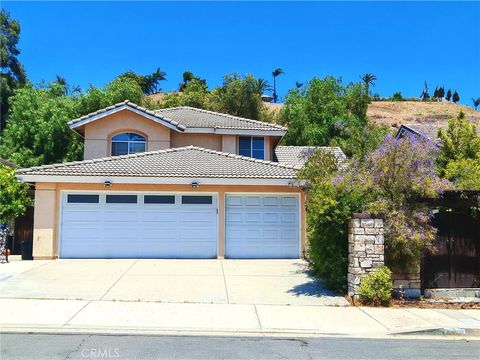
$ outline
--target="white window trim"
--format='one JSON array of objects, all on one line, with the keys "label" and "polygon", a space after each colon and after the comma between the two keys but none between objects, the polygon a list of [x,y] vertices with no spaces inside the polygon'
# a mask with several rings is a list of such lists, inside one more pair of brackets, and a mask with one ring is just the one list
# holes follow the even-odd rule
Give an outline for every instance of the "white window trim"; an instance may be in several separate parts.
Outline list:
[{"label": "white window trim", "polygon": [[[110,155],[113,156],[117,156],[134,154],[135,153],[130,153],[130,143],[135,144],[142,144],[146,145],[143,152],[149,151],[147,149],[147,144],[148,142],[146,136],[142,135],[142,134],[132,131],[127,131],[119,133],[118,133],[114,135],[111,137],[110,146]],[[126,140],[114,140],[114,137],[123,134],[134,134],[140,136],[141,136],[145,139],[144,141]],[[116,143],[127,143],[127,154],[113,155],[113,144]]]}]

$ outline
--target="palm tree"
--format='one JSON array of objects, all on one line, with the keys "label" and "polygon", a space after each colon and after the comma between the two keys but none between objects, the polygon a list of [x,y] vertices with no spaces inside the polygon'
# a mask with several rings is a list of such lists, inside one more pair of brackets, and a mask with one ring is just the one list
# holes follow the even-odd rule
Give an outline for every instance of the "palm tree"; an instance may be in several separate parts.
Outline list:
[{"label": "palm tree", "polygon": [[368,96],[369,94],[369,87],[371,86],[375,86],[375,82],[377,79],[375,75],[370,73],[367,73],[362,76],[361,77],[361,78],[365,85],[366,93]]},{"label": "palm tree", "polygon": [[472,98],[472,101],[475,109],[476,111],[479,105],[480,107],[480,97],[479,97],[476,99]]},{"label": "palm tree", "polygon": [[280,68],[276,68],[272,73],[274,83],[273,88],[273,97],[274,103],[276,103],[278,98],[277,92],[276,89],[276,77],[282,74],[284,74],[284,71]]},{"label": "palm tree", "polygon": [[296,88],[299,89],[303,86],[303,83],[301,83],[297,81],[296,82]]},{"label": "palm tree", "polygon": [[261,79],[259,79],[254,80],[256,81],[255,83],[256,91],[260,96],[266,93],[266,92],[270,92],[272,89],[267,80],[259,78]]},{"label": "palm tree", "polygon": [[149,75],[145,77],[147,81],[147,89],[146,93],[149,94],[157,93],[160,90],[159,85],[160,81],[162,81],[166,80],[166,73],[160,70],[160,68],[156,68],[158,69],[150,75]]},{"label": "palm tree", "polygon": [[61,77],[63,76],[56,75],[56,79],[55,81],[56,83],[64,88],[64,95],[68,95],[68,90],[69,86],[65,78]]}]

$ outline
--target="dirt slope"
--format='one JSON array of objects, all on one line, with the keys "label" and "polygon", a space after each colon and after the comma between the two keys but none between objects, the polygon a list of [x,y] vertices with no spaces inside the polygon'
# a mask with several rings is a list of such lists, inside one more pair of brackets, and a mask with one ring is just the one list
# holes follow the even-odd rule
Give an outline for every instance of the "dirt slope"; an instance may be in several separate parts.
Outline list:
[{"label": "dirt slope", "polygon": [[386,101],[373,101],[369,106],[367,114],[370,119],[377,123],[386,123],[397,129],[402,124],[429,124],[439,126],[446,125],[449,119],[457,116],[461,109],[466,114],[466,118],[480,127],[480,112],[463,105],[457,105],[453,103],[443,102],[426,102],[404,101],[400,102]]}]

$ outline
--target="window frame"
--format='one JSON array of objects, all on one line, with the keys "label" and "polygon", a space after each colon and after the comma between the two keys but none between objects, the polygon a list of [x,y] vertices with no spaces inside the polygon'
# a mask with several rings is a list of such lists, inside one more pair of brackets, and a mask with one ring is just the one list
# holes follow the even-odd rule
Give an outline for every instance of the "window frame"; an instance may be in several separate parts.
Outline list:
[{"label": "window frame", "polygon": [[[128,155],[137,153],[146,152],[147,150],[148,141],[146,136],[140,133],[133,131],[123,131],[125,132],[116,133],[115,135],[111,136],[110,145],[110,156],[117,156]],[[125,154],[114,154],[113,151],[114,144],[118,144],[116,143],[126,143],[127,145],[127,153]],[[143,151],[131,152],[130,149],[130,144],[142,144],[144,145],[144,149]],[[114,138],[118,136],[126,134],[127,134],[129,138],[128,140],[114,140]],[[134,135],[142,137],[144,139],[143,141],[137,140],[130,140],[130,135]]]},{"label": "window frame", "polygon": [[[237,153],[240,155],[262,160],[265,160],[266,148],[266,144],[265,137],[259,136],[239,136],[238,139],[238,149]],[[264,157],[260,158],[253,156],[254,152],[254,151],[258,151],[261,149],[254,149],[254,140],[259,140],[261,139],[263,143],[262,154],[263,152],[263,156]],[[240,143],[241,139],[249,139],[249,144],[250,142],[249,149],[249,155],[241,154],[240,152],[241,146],[240,148]]]},{"label": "window frame", "polygon": [[[88,193],[82,194],[73,193],[69,193],[67,194],[66,195],[66,203],[70,205],[73,204],[100,204],[100,194],[92,194]],[[92,201],[90,200],[95,200],[96,201]]]},{"label": "window frame", "polygon": [[[214,200],[213,195],[190,195],[182,194],[180,200],[180,204],[183,205],[212,205],[214,204]],[[195,198],[205,200],[209,197],[210,202],[198,201],[200,202],[190,201],[191,200]],[[188,201],[184,202],[184,199]]]}]

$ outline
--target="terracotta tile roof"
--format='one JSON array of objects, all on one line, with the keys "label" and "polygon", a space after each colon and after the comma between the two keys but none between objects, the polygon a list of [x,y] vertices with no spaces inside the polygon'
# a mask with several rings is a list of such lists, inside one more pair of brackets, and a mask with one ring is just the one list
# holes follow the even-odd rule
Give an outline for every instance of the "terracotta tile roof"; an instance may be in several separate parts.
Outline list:
[{"label": "terracotta tile roof", "polygon": [[157,110],[154,112],[159,116],[182,123],[187,128],[208,128],[231,129],[254,130],[264,130],[284,132],[288,129],[284,127],[276,124],[243,118],[226,114],[209,111],[185,106],[180,107]]},{"label": "terracotta tile roof", "polygon": [[97,159],[50,165],[21,169],[17,171],[17,175],[77,176],[101,176],[142,177],[161,177],[216,178],[251,178],[274,179],[293,179],[297,173],[295,167],[268,161],[261,160],[192,146],[185,147]]},{"label": "terracotta tile roof", "polygon": [[336,160],[340,163],[346,160],[346,156],[343,152],[340,147],[326,147],[304,146],[278,146],[275,150],[275,154],[277,158],[279,163],[282,163],[295,166],[303,167],[306,161],[311,154],[316,151],[326,151],[330,152],[335,156]]},{"label": "terracotta tile roof", "polygon": [[255,120],[248,119],[220,113],[189,107],[179,107],[156,110],[149,110],[125,99],[125,101],[83,116],[79,118],[69,121],[68,125],[73,129],[104,115],[111,111],[117,110],[130,109],[139,111],[149,116],[155,121],[160,123],[165,122],[173,126],[179,131],[184,131],[188,128],[219,129],[271,131],[278,132],[280,137],[286,132],[286,128],[279,125]]},{"label": "terracotta tile roof", "polygon": [[71,128],[75,128],[81,125],[90,119],[98,115],[101,115],[115,109],[122,110],[120,109],[127,108],[137,110],[158,119],[160,123],[160,121],[164,121],[172,125],[181,131],[185,130],[185,127],[177,122],[160,116],[156,115],[154,111],[148,109],[140,106],[127,100],[124,101],[105,108],[88,114],[76,119],[71,120],[67,123]]}]

